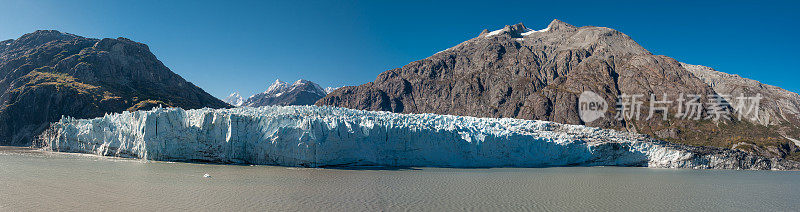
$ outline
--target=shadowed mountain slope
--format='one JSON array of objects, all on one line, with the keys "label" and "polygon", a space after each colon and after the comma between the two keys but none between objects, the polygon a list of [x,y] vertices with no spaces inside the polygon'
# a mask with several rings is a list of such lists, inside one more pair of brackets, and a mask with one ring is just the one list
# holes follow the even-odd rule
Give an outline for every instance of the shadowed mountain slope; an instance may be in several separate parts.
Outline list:
[{"label": "shadowed mountain slope", "polygon": [[0,145],[26,145],[52,122],[57,121],[63,116],[86,118],[102,116],[106,113],[147,109],[160,105],[167,107],[196,108],[210,107],[215,108],[227,107],[227,104],[217,99],[173,72],[158,60],[150,51],[147,45],[124,38],[110,39],[96,39],[83,37],[51,30],[40,30],[24,35],[17,39],[0,42]]}]

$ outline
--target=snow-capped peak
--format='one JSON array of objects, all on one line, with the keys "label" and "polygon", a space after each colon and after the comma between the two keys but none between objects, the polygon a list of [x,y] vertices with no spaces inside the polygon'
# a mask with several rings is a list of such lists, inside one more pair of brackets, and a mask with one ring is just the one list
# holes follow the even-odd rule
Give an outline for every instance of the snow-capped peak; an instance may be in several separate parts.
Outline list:
[{"label": "snow-capped peak", "polygon": [[265,92],[254,95],[244,100],[242,106],[248,106],[253,107],[269,105],[308,105],[312,104],[317,100],[327,95],[324,89],[317,84],[311,81],[302,79],[295,81],[291,84],[278,80],[275,81]]},{"label": "snow-capped peak", "polygon": [[241,106],[244,102],[244,98],[241,97],[238,91],[232,93],[226,98],[223,101],[234,106]]},{"label": "snow-capped peak", "polygon": [[302,79],[298,79],[300,80],[295,81],[288,90],[290,91],[298,88],[301,86],[311,85],[313,87],[309,89],[306,89],[306,91],[318,94],[322,96],[324,96],[327,94],[323,88],[317,84],[308,80]]},{"label": "snow-capped peak", "polygon": [[310,82],[310,81],[302,79],[300,79],[298,80],[293,83],[293,86],[306,84]]},{"label": "snow-capped peak", "polygon": [[284,90],[289,87],[288,84],[278,79],[276,79],[274,83],[270,85],[266,91],[263,93],[278,93]]},{"label": "snow-capped peak", "polygon": [[289,84],[279,80],[277,80],[263,93],[265,94],[276,97],[280,96],[284,93],[294,91],[292,90],[298,89],[304,86],[311,85],[312,87],[306,91],[319,94],[323,96],[327,94],[324,89],[317,84],[313,82],[304,79],[300,79],[289,85]]}]

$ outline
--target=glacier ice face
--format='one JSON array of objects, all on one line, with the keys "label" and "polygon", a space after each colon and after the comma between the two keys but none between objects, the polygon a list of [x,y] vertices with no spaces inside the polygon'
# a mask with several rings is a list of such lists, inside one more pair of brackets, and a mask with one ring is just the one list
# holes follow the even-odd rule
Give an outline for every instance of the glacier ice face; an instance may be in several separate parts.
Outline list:
[{"label": "glacier ice face", "polygon": [[83,153],[154,160],[257,164],[318,167],[339,166],[378,166],[493,167],[600,166],[643,166],[673,168],[780,169],[795,169],[800,166],[778,159],[769,159],[734,150],[710,149],[703,147],[688,147],[650,139],[641,135],[576,125],[567,125],[550,122],[501,118],[487,118],[426,114],[400,114],[314,106],[266,106],[257,108],[207,109],[185,110],[178,108],[158,108],[148,111],[127,112],[91,119],[62,118],[41,135],[38,142],[45,150]]}]

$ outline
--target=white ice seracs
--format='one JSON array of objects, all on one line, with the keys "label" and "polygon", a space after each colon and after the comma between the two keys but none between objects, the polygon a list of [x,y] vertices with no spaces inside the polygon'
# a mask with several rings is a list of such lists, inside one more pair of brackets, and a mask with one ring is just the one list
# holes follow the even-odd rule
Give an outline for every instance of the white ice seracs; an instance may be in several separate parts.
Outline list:
[{"label": "white ice seracs", "polygon": [[174,161],[195,161],[320,167],[325,166],[419,166],[454,167],[531,167],[584,165],[669,167],[692,168],[713,168],[724,162],[716,156],[702,156],[667,143],[648,139],[640,135],[575,125],[567,125],[543,121],[487,118],[426,114],[401,114],[365,111],[331,107],[303,106],[268,106],[258,108],[208,109],[184,110],[177,108],[156,108],[150,111],[125,112],[92,119],[63,118],[43,134],[40,141],[46,150],[87,153],[102,155]]}]

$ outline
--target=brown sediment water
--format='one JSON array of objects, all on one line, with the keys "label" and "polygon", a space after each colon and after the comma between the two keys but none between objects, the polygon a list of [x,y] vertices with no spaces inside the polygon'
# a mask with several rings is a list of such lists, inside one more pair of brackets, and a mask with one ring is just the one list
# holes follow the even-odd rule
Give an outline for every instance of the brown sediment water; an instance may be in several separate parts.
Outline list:
[{"label": "brown sediment water", "polygon": [[18,147],[0,147],[0,211],[49,211],[53,210],[96,211],[204,210],[221,211],[279,211],[290,210],[313,211],[418,211],[488,210],[494,211],[543,210],[572,211],[600,210],[647,211],[684,211],[688,210],[735,211],[743,210],[788,211],[800,208],[800,172],[776,171],[696,170],[611,167],[509,168],[481,169],[420,168],[392,169],[324,169],[265,166],[216,165],[185,163],[151,162],[76,154],[53,153]]}]

